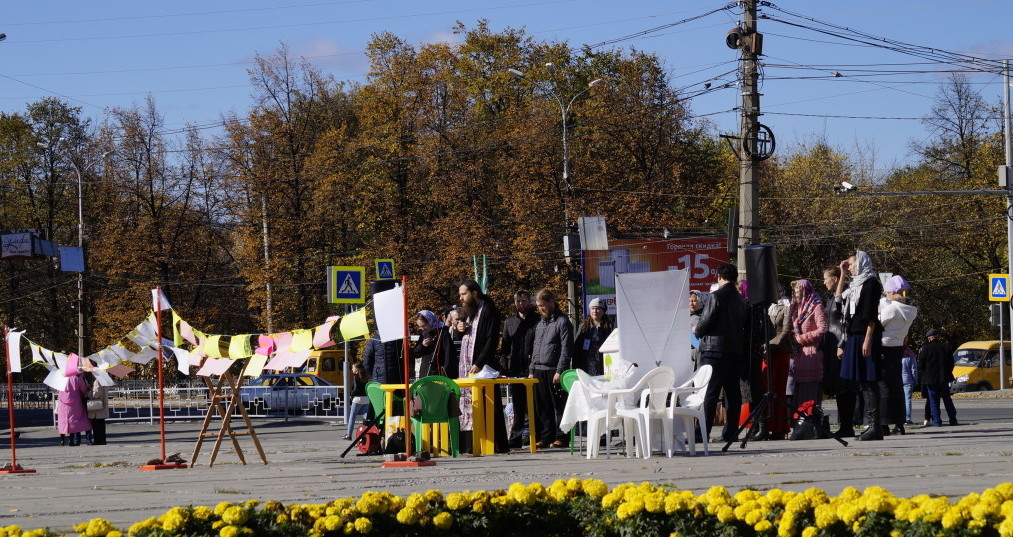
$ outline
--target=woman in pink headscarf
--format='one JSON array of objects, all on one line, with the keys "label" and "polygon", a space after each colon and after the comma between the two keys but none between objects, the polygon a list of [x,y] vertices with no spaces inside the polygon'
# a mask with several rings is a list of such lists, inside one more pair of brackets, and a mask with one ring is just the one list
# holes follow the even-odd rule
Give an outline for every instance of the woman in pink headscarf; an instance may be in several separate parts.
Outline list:
[{"label": "woman in pink headscarf", "polygon": [[91,430],[91,425],[88,415],[85,400],[86,395],[90,392],[89,386],[80,375],[73,375],[68,378],[68,382],[64,390],[58,392],[57,399],[57,428],[61,438],[61,445],[63,445],[65,435],[69,435],[69,446],[80,446],[81,432]]},{"label": "woman in pink headscarf", "polygon": [[793,397],[793,403],[796,408],[808,401],[812,401],[819,406],[821,399],[821,382],[823,378],[823,354],[821,348],[827,327],[826,316],[821,300],[810,281],[805,279],[792,281],[791,319],[793,330],[793,338],[794,346],[789,370],[788,395]]}]

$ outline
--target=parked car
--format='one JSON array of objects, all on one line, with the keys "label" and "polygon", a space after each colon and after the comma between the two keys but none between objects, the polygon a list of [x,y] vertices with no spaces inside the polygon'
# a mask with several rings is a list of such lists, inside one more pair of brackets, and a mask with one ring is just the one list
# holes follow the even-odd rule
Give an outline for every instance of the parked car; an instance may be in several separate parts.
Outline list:
[{"label": "parked car", "polygon": [[334,413],[340,401],[338,387],[320,376],[304,373],[282,373],[261,375],[240,388],[240,395],[243,403],[251,413],[260,414],[275,411],[297,411],[301,410],[319,415]]},{"label": "parked car", "polygon": [[[954,362],[953,375],[955,379],[951,384],[951,392],[985,391],[1000,388],[999,361],[999,341],[971,341],[963,344],[954,352]],[[1006,341],[1002,343],[1005,350],[1005,372],[1008,379],[1012,373],[1011,368],[1011,361],[1010,342]]]}]

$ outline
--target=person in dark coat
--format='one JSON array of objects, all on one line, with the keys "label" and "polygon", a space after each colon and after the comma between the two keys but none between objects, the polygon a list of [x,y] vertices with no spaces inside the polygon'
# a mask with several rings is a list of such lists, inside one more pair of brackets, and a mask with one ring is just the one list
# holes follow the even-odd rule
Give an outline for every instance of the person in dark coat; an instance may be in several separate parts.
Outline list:
[{"label": "person in dark coat", "polygon": [[832,295],[824,303],[827,328],[823,342],[824,377],[822,386],[825,394],[836,398],[840,428],[834,435],[841,438],[854,437],[855,413],[858,389],[857,382],[840,378],[841,345],[846,338],[843,309],[843,300],[844,282],[840,266],[833,266],[824,270],[823,283]]},{"label": "person in dark coat", "polygon": [[[463,317],[457,324],[456,329],[463,335],[459,360],[459,369],[461,376],[474,375],[487,366],[492,369],[501,372],[503,368],[498,359],[498,350],[500,343],[500,312],[475,280],[465,280],[458,287]],[[510,452],[506,431],[501,399],[498,386],[493,400],[494,410],[495,451],[499,453]],[[470,431],[472,427],[472,394],[470,389],[462,389],[461,404],[462,415],[460,418],[462,431]],[[463,434],[461,443],[462,447],[461,451],[470,452],[471,434]]]},{"label": "person in dark coat", "polygon": [[926,388],[931,415],[931,420],[926,426],[942,426],[939,404],[942,398],[947,413],[950,426],[958,425],[955,408],[950,395],[949,385],[954,379],[952,372],[954,365],[952,348],[946,343],[940,340],[938,329],[931,329],[925,334],[928,342],[920,349],[917,360],[919,382]]},{"label": "person in dark coat", "polygon": [[882,440],[879,381],[881,377],[882,345],[882,335],[883,329],[878,317],[878,307],[882,289],[878,276],[873,270],[870,255],[860,250],[839,265],[843,271],[848,270],[852,276],[848,289],[842,295],[844,299],[844,312],[847,338],[844,343],[844,350],[841,356],[841,378],[858,382],[861,388],[869,428],[858,438],[863,441]]},{"label": "person in dark coat", "polygon": [[590,300],[589,309],[589,314],[582,322],[575,339],[573,351],[573,362],[570,368],[578,368],[582,369],[592,376],[605,375],[603,357],[599,350],[602,344],[614,329],[614,322],[606,313],[605,303],[599,298]]},{"label": "person in dark coat", "polygon": [[[514,304],[517,311],[505,320],[502,333],[500,352],[506,376],[519,378],[528,376],[530,361],[529,350],[534,333],[534,327],[539,318],[532,308],[529,290],[518,290],[514,295]],[[512,448],[520,448],[522,444],[522,437],[527,417],[526,390],[525,386],[518,384],[510,384],[509,388],[513,409],[513,421],[509,435],[509,441]]]},{"label": "person in dark coat", "polygon": [[462,338],[463,334],[455,328],[461,316],[461,310],[458,306],[447,310],[444,316],[445,322],[438,332],[436,338],[436,347],[435,354],[438,360],[439,374],[452,379],[459,379],[459,358]]},{"label": "person in dark coat", "polygon": [[403,350],[403,341],[397,340],[382,343],[379,339],[371,338],[365,346],[363,364],[371,379],[382,384],[403,383],[403,364],[402,360]]},{"label": "person in dark coat", "polygon": [[[536,294],[536,303],[540,318],[534,329],[534,337],[532,341],[529,377],[539,380],[534,387],[537,436],[537,447],[542,448],[567,446],[568,437],[559,428],[566,401],[565,394],[560,386],[561,374],[571,362],[572,344],[572,326],[566,316],[559,310],[554,293],[547,289],[543,289]],[[588,440],[597,443],[597,438]]]},{"label": "person in dark coat", "polygon": [[419,333],[418,339],[410,350],[415,363],[414,378],[419,378],[438,374],[439,369],[436,349],[439,331],[442,327],[435,313],[429,310],[421,310],[412,319]]},{"label": "person in dark coat", "polygon": [[723,441],[732,442],[737,440],[738,424],[737,413],[741,406],[738,368],[743,359],[748,343],[746,332],[747,307],[743,296],[737,291],[735,283],[738,277],[738,270],[735,265],[726,263],[718,268],[718,288],[705,303],[700,319],[694,330],[700,341],[701,365],[711,365],[713,369],[712,376],[705,393],[704,405],[708,434],[712,428],[718,400],[723,388],[725,406],[728,412],[722,435]]}]

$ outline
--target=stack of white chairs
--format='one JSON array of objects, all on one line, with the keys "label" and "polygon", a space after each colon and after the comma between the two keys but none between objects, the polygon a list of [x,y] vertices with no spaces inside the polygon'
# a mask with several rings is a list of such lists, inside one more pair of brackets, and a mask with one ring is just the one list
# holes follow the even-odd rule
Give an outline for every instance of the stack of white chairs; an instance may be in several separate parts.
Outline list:
[{"label": "stack of white chairs", "polygon": [[[599,455],[599,439],[602,434],[609,434],[612,429],[622,428],[628,457],[637,454],[645,458],[650,458],[651,421],[660,420],[665,426],[666,438],[672,438],[671,419],[667,417],[666,401],[675,381],[675,370],[664,365],[647,372],[632,388],[603,390],[596,389],[594,380],[583,371],[577,370],[588,410],[587,459]],[[606,440],[606,457],[610,457],[610,442]],[[601,405],[602,398],[606,404]]]}]

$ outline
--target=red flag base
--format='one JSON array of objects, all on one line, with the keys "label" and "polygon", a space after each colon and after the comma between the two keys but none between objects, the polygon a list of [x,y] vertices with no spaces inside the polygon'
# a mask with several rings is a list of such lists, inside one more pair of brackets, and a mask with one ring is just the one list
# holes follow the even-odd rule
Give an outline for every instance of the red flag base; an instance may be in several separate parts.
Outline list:
[{"label": "red flag base", "polygon": [[435,466],[437,462],[430,460],[424,461],[386,461],[382,463],[382,467],[389,468],[408,467],[412,467]]},{"label": "red flag base", "polygon": [[32,469],[7,469],[3,470],[0,470],[0,474],[10,474],[31,473],[36,473],[36,470]]},{"label": "red flag base", "polygon": [[183,463],[179,463],[177,464],[160,464],[144,465],[140,466],[140,470],[146,471],[153,470],[181,469],[187,468],[187,464]]}]

